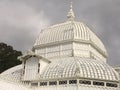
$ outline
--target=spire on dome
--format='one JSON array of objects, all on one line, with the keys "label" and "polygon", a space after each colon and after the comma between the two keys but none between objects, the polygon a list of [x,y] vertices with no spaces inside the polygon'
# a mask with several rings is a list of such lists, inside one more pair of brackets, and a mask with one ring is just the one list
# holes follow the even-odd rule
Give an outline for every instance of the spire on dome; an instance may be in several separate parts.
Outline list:
[{"label": "spire on dome", "polygon": [[73,19],[74,21],[75,16],[73,10],[72,2],[71,1],[70,10],[71,11],[69,11],[67,16],[68,20],[72,21]]}]

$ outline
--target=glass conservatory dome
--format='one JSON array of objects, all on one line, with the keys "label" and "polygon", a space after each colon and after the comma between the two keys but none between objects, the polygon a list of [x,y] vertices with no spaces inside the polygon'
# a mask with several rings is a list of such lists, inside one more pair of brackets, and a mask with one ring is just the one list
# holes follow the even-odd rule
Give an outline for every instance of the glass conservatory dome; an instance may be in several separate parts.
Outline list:
[{"label": "glass conservatory dome", "polygon": [[81,42],[86,42],[90,43],[98,48],[103,52],[104,52],[105,55],[107,55],[107,53],[105,47],[101,41],[84,23],[75,21],[65,21],[67,22],[51,26],[47,28],[42,30],[39,35],[34,45],[34,47],[36,47],[47,44],[58,42],[60,42],[58,43],[66,41],[75,40]]},{"label": "glass conservatory dome", "polygon": [[14,67],[7,70],[1,74],[0,75],[0,90],[53,90],[118,90],[119,86],[119,74],[110,66],[106,63],[107,56],[107,52],[105,47],[102,42],[88,27],[88,26],[81,22],[78,22],[74,20],[75,17],[72,8],[72,4],[70,10],[70,11],[67,16],[69,18],[66,22],[59,24],[54,25],[42,30],[41,31],[32,49],[27,52],[18,58],[22,61],[22,64]]},{"label": "glass conservatory dome", "polygon": [[84,58],[76,57],[66,57],[62,58],[51,60],[54,61],[50,64],[48,66],[42,74],[40,78],[46,79],[65,78],[77,77],[82,78],[94,79],[109,80],[117,80],[119,79],[118,74],[114,69],[107,64],[103,62],[102,63],[100,59],[99,61],[97,60]]},{"label": "glass conservatory dome", "polygon": [[[106,62],[107,54],[107,53],[106,49],[101,40],[97,37],[95,33],[94,33],[89,29],[87,25],[81,22],[78,22],[74,20],[75,17],[73,12],[72,7],[71,7],[70,11],[67,16],[68,18],[66,22],[54,25],[49,27],[42,30],[41,31],[33,47],[33,51],[34,49],[35,53],[40,54],[42,55],[44,52],[44,57],[48,56],[49,58],[49,55],[45,55],[45,54],[49,54],[49,52],[55,52],[53,51],[49,51],[49,48],[53,46],[54,47],[56,47],[56,48],[52,48],[55,49],[57,48],[57,46],[60,48],[61,48],[60,44],[61,45],[62,43],[62,45],[67,43],[71,43],[72,44],[71,48],[72,46],[71,50],[73,50],[74,55],[77,53],[81,52],[82,50],[81,51],[79,50],[78,49],[87,48],[85,49],[84,49],[82,53],[85,52],[85,53],[89,53],[89,54],[89,56],[82,55],[80,54],[75,56],[87,57],[91,57],[90,54],[91,55],[90,53],[93,53],[93,56],[98,57],[102,60]],[[60,55],[56,55],[59,53],[54,53],[54,56],[62,56]],[[55,50],[58,51],[61,53],[61,50],[59,49],[60,50]],[[76,51],[75,48],[77,47],[78,45],[78,47]],[[76,46],[73,45],[75,42]],[[46,51],[47,49],[48,51],[48,52]]]}]

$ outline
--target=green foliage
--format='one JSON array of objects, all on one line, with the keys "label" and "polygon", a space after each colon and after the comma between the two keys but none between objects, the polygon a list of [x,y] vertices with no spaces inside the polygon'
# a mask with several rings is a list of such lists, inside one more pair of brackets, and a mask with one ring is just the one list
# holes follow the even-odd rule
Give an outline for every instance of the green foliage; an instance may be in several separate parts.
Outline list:
[{"label": "green foliage", "polygon": [[14,66],[21,64],[21,62],[16,58],[21,55],[23,54],[19,51],[13,50],[13,47],[12,46],[8,46],[8,45],[4,43],[0,43],[0,73],[3,72],[3,71],[8,69]]}]

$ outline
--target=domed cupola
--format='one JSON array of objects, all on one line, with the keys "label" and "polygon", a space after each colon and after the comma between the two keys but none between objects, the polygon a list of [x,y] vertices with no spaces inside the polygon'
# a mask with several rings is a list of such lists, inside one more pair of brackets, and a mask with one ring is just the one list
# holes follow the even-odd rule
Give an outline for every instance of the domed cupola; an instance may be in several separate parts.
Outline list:
[{"label": "domed cupola", "polygon": [[71,3],[70,10],[67,16],[68,20],[66,22],[54,25],[49,27],[42,30],[41,31],[33,47],[33,51],[34,49],[36,54],[40,54],[42,56],[52,58],[62,56],[76,56],[89,58],[100,59],[104,61],[106,61],[107,56],[107,52],[103,44],[99,38],[89,29],[87,25],[81,22],[78,22],[74,20],[75,16],[72,8],[72,4]]},{"label": "domed cupola", "polygon": [[54,25],[49,27],[42,30],[41,31],[32,49],[23,54],[23,55],[17,58],[22,61],[22,65],[16,66],[0,74],[0,90],[53,90],[120,90],[119,75],[113,68],[106,63],[107,56],[107,52],[102,42],[101,41],[84,23],[75,21],[75,16],[72,8],[72,4],[71,3],[70,10],[67,16],[68,18],[66,22],[59,24]]}]

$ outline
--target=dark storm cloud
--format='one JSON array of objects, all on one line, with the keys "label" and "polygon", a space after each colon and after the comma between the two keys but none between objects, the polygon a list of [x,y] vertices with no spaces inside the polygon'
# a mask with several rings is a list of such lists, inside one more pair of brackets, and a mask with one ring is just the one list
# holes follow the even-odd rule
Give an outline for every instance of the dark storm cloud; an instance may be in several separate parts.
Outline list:
[{"label": "dark storm cloud", "polygon": [[[119,26],[120,20],[120,1],[118,0],[107,0],[100,2],[96,5],[89,7],[89,9],[88,9],[83,13],[87,15],[86,18],[90,26],[90,23],[92,27],[94,27],[93,31],[97,33],[100,38],[101,38],[105,45],[108,51],[109,57],[108,62],[112,65],[120,65],[120,59],[119,61],[120,53],[119,49],[120,43],[120,24]],[[92,12],[89,12],[90,11]]]},{"label": "dark storm cloud", "polygon": [[120,59],[119,61],[120,55],[120,49],[119,51],[120,43],[120,24],[119,26],[120,20],[120,0],[47,0],[1,0],[0,3],[0,40],[7,43],[12,45],[16,48],[20,50],[24,50],[30,48],[30,45],[32,48],[33,43],[34,43],[39,31],[40,31],[42,25],[48,25],[49,23],[54,24],[61,22],[64,22],[66,19],[67,13],[69,9],[69,7],[70,1],[73,1],[74,11],[76,16],[76,20],[82,21],[83,22],[87,24],[92,30],[94,32],[98,35],[105,45],[108,51],[109,56],[108,63],[112,65],[120,65]]},{"label": "dark storm cloud", "polygon": [[31,48],[33,43],[34,43],[37,33],[39,33],[39,29],[40,30],[42,26],[47,25],[49,24],[49,20],[45,17],[44,12],[45,11],[41,10],[38,12],[37,12],[30,6],[22,2],[16,2],[17,0],[16,1],[10,0],[1,0],[0,3],[0,40],[1,42],[5,42],[13,46],[17,49],[20,50],[25,51],[23,50]]}]

